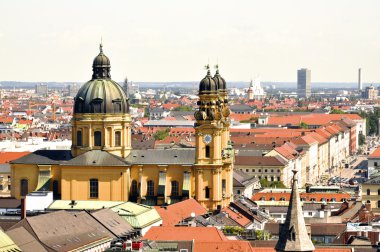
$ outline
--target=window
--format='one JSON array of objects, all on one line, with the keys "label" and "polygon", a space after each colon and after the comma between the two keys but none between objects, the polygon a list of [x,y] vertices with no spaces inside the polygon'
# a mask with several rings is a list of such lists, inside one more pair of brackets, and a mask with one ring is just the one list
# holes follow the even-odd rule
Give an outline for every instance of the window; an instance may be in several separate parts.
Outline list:
[{"label": "window", "polygon": [[150,196],[154,196],[154,182],[151,180],[150,179],[147,183],[147,194],[145,195]]},{"label": "window", "polygon": [[267,169],[265,169],[265,173],[267,173]]},{"label": "window", "polygon": [[210,198],[210,188],[209,187],[205,187],[205,197],[206,199]]},{"label": "window", "polygon": [[279,173],[282,171],[279,169],[276,171]]},{"label": "window", "polygon": [[313,216],[313,213],[312,212],[308,212],[308,216]]},{"label": "window", "polygon": [[316,201],[316,198],[311,198],[311,201],[314,202]]},{"label": "window", "polygon": [[249,172],[249,169],[246,169],[246,172]]},{"label": "window", "polygon": [[282,197],[281,196],[280,201],[285,201],[285,199],[286,198]]},{"label": "window", "polygon": [[378,189],[378,195],[380,195],[380,189]]},{"label": "window", "polygon": [[270,200],[271,201],[275,201],[275,197],[271,197]]},{"label": "window", "polygon": [[26,179],[22,179],[20,182],[20,196],[26,196],[28,193],[28,180]]},{"label": "window", "polygon": [[252,169],[252,172],[255,173],[256,172],[255,169]]},{"label": "window", "polygon": [[121,132],[120,131],[116,131],[115,134],[115,146],[121,146]]},{"label": "window", "polygon": [[77,131],[77,146],[83,146],[82,139],[82,131]]},{"label": "window", "polygon": [[98,179],[90,179],[90,198],[98,198],[99,191],[98,184]]},{"label": "window", "polygon": [[331,198],[331,202],[336,202],[336,198]]},{"label": "window", "polygon": [[237,194],[240,195],[241,193],[241,191],[239,190],[237,190]]},{"label": "window", "polygon": [[8,184],[8,189],[10,192],[11,188],[11,184]]},{"label": "window", "polygon": [[274,177],[272,175],[271,177],[271,181],[273,182],[274,181]]},{"label": "window", "polygon": [[3,189],[3,184],[0,184],[0,191],[4,190]]},{"label": "window", "polygon": [[210,158],[210,146],[207,145],[205,148],[205,156],[206,158]]},{"label": "window", "polygon": [[225,194],[226,192],[226,180],[224,179],[222,179],[222,194]]},{"label": "window", "polygon": [[277,181],[280,181],[281,180],[280,177],[277,177]]},{"label": "window", "polygon": [[260,198],[261,201],[265,201],[265,197],[264,196]]},{"label": "window", "polygon": [[94,134],[94,146],[101,146],[101,141],[102,143],[101,138],[101,132],[99,131],[95,131]]},{"label": "window", "polygon": [[138,194],[138,189],[137,182],[136,180],[132,180],[131,187],[131,196],[137,196]]},{"label": "window", "polygon": [[378,166],[378,162],[374,162],[374,166],[377,167]]},{"label": "window", "polygon": [[271,172],[272,173],[275,171],[272,169]]},{"label": "window", "polygon": [[261,173],[261,169],[259,169],[259,173]]},{"label": "window", "polygon": [[380,199],[377,203],[377,208],[380,208]]},{"label": "window", "polygon": [[171,184],[171,196],[179,196],[179,185],[178,181],[172,181]]},{"label": "window", "polygon": [[371,194],[370,189],[367,189],[367,195],[370,195]]}]

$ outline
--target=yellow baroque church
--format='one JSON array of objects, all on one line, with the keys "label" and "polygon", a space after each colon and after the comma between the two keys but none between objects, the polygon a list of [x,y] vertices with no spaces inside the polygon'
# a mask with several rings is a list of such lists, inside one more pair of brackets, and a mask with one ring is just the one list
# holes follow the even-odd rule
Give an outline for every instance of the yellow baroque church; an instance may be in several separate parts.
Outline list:
[{"label": "yellow baroque church", "polygon": [[229,138],[230,113],[227,96],[226,83],[217,70],[215,75],[211,76],[210,69],[200,83],[198,107],[195,113],[196,148],[132,150],[131,145],[131,118],[129,114],[129,101],[123,89],[110,78],[110,62],[100,46],[100,52],[93,61],[92,68],[93,72],[92,79],[82,86],[75,98],[72,122],[72,150],[39,150],[12,162],[11,167],[12,188],[11,195],[19,199],[34,191],[52,191],[55,199],[71,200],[132,201],[149,205],[171,204],[192,197],[210,210],[227,206],[233,197],[233,163],[234,155]]}]

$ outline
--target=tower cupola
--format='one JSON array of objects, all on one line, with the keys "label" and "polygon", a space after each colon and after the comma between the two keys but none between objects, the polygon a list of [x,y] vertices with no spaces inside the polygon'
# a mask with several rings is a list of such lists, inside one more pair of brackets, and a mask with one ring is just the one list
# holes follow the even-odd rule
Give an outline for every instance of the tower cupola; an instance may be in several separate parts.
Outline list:
[{"label": "tower cupola", "polygon": [[212,94],[217,92],[217,86],[215,82],[215,81],[211,75],[211,74],[208,64],[206,67],[208,70],[206,75],[201,81],[199,85],[199,93],[200,95],[205,94]]}]

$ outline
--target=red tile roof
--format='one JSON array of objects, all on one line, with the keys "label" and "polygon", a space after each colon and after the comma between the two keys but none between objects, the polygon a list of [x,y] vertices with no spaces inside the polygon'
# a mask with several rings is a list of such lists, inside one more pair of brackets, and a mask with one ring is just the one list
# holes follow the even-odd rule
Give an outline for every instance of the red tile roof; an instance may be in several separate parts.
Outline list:
[{"label": "red tile roof", "polygon": [[170,205],[166,207],[155,206],[156,209],[163,221],[162,226],[174,226],[180,222],[182,220],[191,216],[191,213],[194,213],[196,216],[206,214],[207,212],[208,211],[195,200],[193,199],[188,199],[183,201]]},{"label": "red tile roof", "polygon": [[221,231],[215,227],[174,227],[165,226],[161,227],[151,227],[148,231],[143,238],[145,239],[158,241],[173,240],[173,239],[182,241],[183,240],[193,240],[203,242],[210,242],[227,241],[227,239]]},{"label": "red tile roof", "polygon": [[[344,199],[348,199],[351,197],[349,193],[307,193],[303,192],[305,193],[300,193],[300,198],[305,198],[306,200],[304,201],[310,201],[314,198],[316,202],[322,202],[322,198],[323,199],[327,202],[328,201],[330,202],[334,197],[336,202],[341,202],[343,198]],[[280,201],[281,198],[284,198],[284,201],[289,201],[290,197],[290,192],[260,192],[253,195],[251,199],[254,201],[260,201],[264,196],[265,200],[266,201],[270,201],[272,197],[273,199],[274,197],[274,201]]]},{"label": "red tile roof", "polygon": [[0,164],[4,164],[22,157],[28,154],[30,154],[30,152],[0,152]]},{"label": "red tile roof", "polygon": [[380,158],[380,147],[378,148],[374,151],[374,152],[369,155],[369,158]]},{"label": "red tile roof", "polygon": [[252,248],[249,241],[233,240],[229,240],[231,241],[215,242],[195,242],[194,245],[194,251],[197,252],[206,252],[204,251],[211,252],[252,252],[257,251],[253,248]]}]

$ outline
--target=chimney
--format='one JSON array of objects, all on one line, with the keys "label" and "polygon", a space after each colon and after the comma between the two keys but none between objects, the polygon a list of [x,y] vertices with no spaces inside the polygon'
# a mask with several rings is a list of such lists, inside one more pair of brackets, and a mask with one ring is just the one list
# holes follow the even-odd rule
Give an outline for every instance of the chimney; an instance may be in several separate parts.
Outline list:
[{"label": "chimney", "polygon": [[21,201],[21,219],[25,219],[26,217],[26,198],[22,198]]}]

